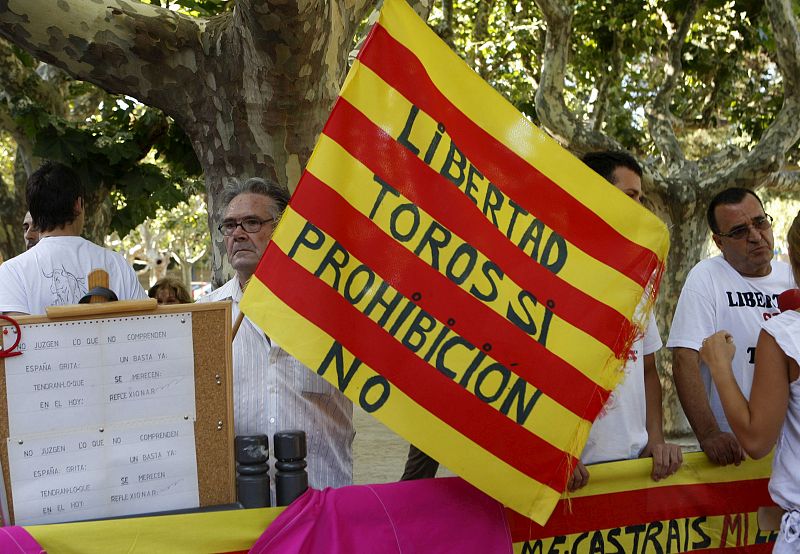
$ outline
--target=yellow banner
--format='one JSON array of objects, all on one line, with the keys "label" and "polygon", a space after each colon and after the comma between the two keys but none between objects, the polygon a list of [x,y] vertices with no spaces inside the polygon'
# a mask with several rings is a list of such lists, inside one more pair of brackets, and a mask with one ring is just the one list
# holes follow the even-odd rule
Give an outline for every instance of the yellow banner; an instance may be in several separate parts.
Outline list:
[{"label": "yellow banner", "polygon": [[[656,483],[650,479],[651,460],[636,460],[591,466],[591,482],[569,501],[561,500],[550,521],[543,527],[507,510],[515,553],[531,554],[560,553],[593,554],[600,552],[622,554],[705,552],[771,552],[776,532],[758,529],[756,513],[759,507],[773,505],[766,493],[772,458],[725,467],[711,465],[703,453],[686,454],[684,466],[674,476]],[[79,552],[83,554],[97,554],[110,552],[157,553],[246,552],[281,513],[282,507],[74,523],[25,527],[47,552]],[[346,523],[356,527],[361,524],[357,518]],[[368,545],[375,551],[380,551],[381,545]]]}]

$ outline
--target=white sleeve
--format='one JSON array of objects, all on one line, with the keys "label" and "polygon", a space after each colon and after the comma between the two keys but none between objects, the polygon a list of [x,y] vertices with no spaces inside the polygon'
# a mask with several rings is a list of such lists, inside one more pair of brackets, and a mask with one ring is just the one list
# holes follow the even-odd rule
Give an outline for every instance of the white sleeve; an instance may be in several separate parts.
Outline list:
[{"label": "white sleeve", "polygon": [[800,364],[800,314],[796,311],[789,311],[773,317],[764,322],[762,328],[774,338],[779,346],[786,354]]},{"label": "white sleeve", "polygon": [[648,355],[660,350],[663,344],[655,317],[655,308],[650,314],[647,327],[645,331],[643,342],[643,355]]},{"label": "white sleeve", "polygon": [[18,277],[17,273],[12,269],[11,265],[7,262],[0,265],[0,312],[14,312],[29,313],[27,298],[23,283]]},{"label": "white sleeve", "polygon": [[681,347],[690,348],[699,351],[703,339],[716,332],[716,314],[710,291],[704,294],[696,289],[698,279],[694,279],[691,271],[681,292],[674,315],[667,344],[667,348]]}]

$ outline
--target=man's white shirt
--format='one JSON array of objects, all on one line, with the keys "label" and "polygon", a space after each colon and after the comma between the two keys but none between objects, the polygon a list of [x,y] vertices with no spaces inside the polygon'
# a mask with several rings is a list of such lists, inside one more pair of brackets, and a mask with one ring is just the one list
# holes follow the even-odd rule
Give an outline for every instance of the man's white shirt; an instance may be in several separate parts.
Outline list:
[{"label": "man's white shirt", "polygon": [[[352,484],[352,442],[355,435],[352,420],[352,403],[340,391],[269,339],[262,330],[245,316],[234,340],[233,349],[234,427],[236,435],[265,434],[269,437],[271,447],[275,431],[304,430],[307,438],[309,485],[314,488],[339,487]],[[238,278],[234,278],[199,300],[205,302],[230,300],[232,304],[232,322],[238,317],[242,293]]]},{"label": "man's white shirt", "polygon": [[[777,303],[777,296],[787,289],[796,287],[790,267],[781,261],[772,261],[770,274],[763,277],[743,277],[721,255],[700,261],[688,274],[676,308],[667,344],[668,348],[682,347],[699,351],[703,339],[721,330],[725,330],[731,333],[737,346],[732,366],[735,378],[745,397],[749,398],[753,376],[756,343],[763,323],[771,317],[780,313]],[[731,432],[707,365],[701,363],[701,374],[712,411],[722,431]]]},{"label": "man's white shirt", "polygon": [[76,304],[88,291],[88,274],[95,269],[103,269],[109,273],[109,287],[117,296],[119,300],[127,300],[148,298],[132,268],[120,254],[99,246],[79,236],[49,236],[41,238],[36,246],[0,265],[0,312],[20,312],[28,314],[44,314],[49,306]]}]

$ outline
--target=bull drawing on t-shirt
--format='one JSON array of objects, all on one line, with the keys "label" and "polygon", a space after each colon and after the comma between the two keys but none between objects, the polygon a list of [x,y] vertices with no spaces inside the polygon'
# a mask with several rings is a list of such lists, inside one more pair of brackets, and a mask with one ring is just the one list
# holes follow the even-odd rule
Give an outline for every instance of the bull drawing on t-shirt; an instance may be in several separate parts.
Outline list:
[{"label": "bull drawing on t-shirt", "polygon": [[44,277],[51,280],[50,286],[50,290],[53,295],[53,301],[52,305],[62,305],[77,304],[80,300],[88,291],[85,284],[85,279],[77,277],[68,271],[63,266],[59,269],[55,269],[49,274],[42,272]]}]

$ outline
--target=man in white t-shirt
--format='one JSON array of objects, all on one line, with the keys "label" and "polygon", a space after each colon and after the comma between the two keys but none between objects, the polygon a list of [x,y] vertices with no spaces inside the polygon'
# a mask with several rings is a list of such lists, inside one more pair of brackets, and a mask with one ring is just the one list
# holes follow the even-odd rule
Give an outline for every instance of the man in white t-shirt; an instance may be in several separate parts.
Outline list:
[{"label": "man in white t-shirt", "polygon": [[46,161],[29,179],[26,192],[33,225],[39,230],[39,241],[36,246],[0,265],[0,312],[12,314],[44,314],[48,306],[75,304],[88,292],[87,279],[88,273],[95,269],[105,269],[109,275],[109,287],[120,300],[147,298],[133,270],[122,256],[79,237],[84,225],[85,211],[83,186],[77,174],[65,165]]},{"label": "man in white t-shirt", "polygon": [[703,339],[721,330],[727,330],[733,335],[737,348],[733,363],[733,373],[744,395],[749,398],[753,375],[756,343],[763,322],[778,313],[777,296],[785,290],[796,287],[789,265],[772,259],[774,242],[771,217],[765,213],[761,201],[752,191],[742,188],[731,188],[723,191],[713,198],[707,210],[707,219],[714,241],[723,255],[700,261],[688,274],[676,308],[667,345],[673,352],[673,374],[680,402],[704,452],[714,462],[721,465],[739,464],[746,455],[730,429],[708,369],[700,360],[699,352]]},{"label": "man in white t-shirt", "polygon": [[[568,486],[573,491],[588,483],[589,475],[586,465],[603,462],[652,456],[653,460],[652,478],[656,481],[673,474],[682,465],[682,454],[679,445],[665,443],[662,424],[662,392],[654,354],[663,346],[654,316],[651,312],[646,331],[636,338],[628,355],[628,361],[624,367],[625,378],[613,392],[602,411],[593,424],[589,437]],[[641,202],[642,197],[641,168],[634,158],[624,152],[593,152],[585,155],[581,160],[588,166],[636,202]],[[640,309],[646,304],[644,299]]]}]

